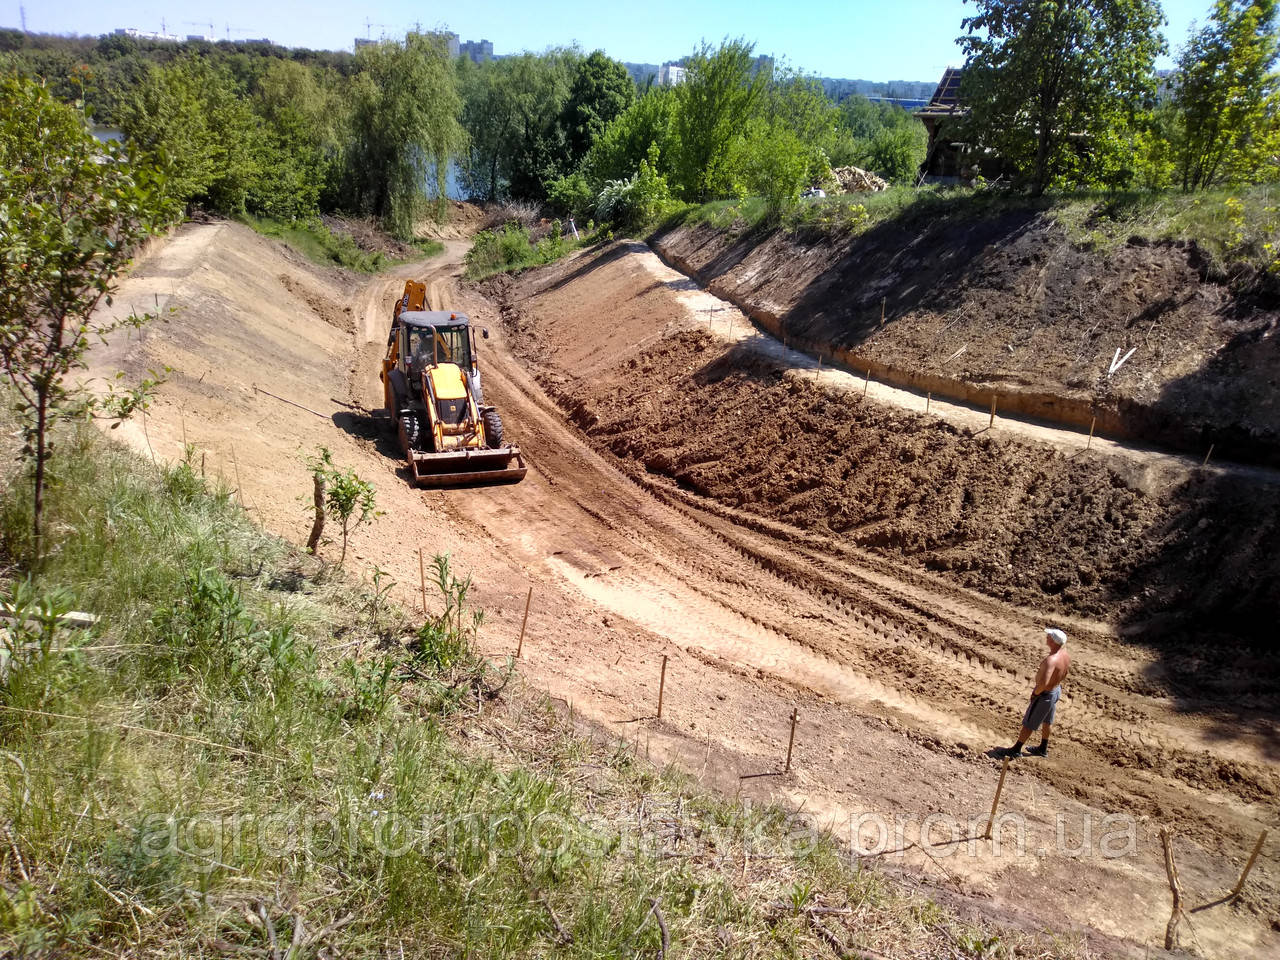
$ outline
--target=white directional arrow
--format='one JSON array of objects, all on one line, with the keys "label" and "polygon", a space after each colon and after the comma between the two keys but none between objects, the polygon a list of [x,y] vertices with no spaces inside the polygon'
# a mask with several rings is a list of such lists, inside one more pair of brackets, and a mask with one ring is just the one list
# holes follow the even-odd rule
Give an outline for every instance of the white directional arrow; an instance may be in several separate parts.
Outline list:
[{"label": "white directional arrow", "polygon": [[1132,347],[1121,359],[1120,354],[1120,348],[1116,348],[1109,370],[1109,375],[1113,375],[1136,351],[1136,347]]}]

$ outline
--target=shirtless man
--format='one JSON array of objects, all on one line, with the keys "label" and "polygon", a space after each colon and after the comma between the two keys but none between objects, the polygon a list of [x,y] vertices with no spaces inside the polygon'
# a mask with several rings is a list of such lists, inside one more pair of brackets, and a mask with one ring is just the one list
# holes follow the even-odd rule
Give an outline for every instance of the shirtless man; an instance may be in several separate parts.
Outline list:
[{"label": "shirtless man", "polygon": [[1065,647],[1067,637],[1061,629],[1045,628],[1045,640],[1049,653],[1042,661],[1038,669],[1030,702],[1022,721],[1022,725],[1016,744],[1004,751],[1005,755],[1012,758],[1021,756],[1023,747],[1036,726],[1040,726],[1042,738],[1040,744],[1027,750],[1028,755],[1047,756],[1051,726],[1055,718],[1057,704],[1060,694],[1060,684],[1070,670],[1070,656]]}]

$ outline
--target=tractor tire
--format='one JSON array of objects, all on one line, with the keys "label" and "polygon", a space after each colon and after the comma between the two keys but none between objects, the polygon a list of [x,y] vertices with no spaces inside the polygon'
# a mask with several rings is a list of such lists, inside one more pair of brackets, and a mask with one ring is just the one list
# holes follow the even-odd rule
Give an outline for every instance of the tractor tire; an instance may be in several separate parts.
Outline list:
[{"label": "tractor tire", "polygon": [[489,408],[482,413],[482,418],[487,446],[491,449],[496,449],[503,446],[504,430],[502,419],[495,409]]},{"label": "tractor tire", "polygon": [[398,417],[398,431],[401,448],[407,458],[410,451],[420,449],[421,437],[421,422],[418,416],[411,412],[405,412]]}]

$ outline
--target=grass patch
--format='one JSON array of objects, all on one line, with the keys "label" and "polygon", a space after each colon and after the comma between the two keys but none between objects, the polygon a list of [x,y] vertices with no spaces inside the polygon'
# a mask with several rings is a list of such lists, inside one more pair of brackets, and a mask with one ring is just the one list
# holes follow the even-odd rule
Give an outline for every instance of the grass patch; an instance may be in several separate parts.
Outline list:
[{"label": "grass patch", "polygon": [[[795,957],[822,955],[828,938],[897,955],[952,955],[952,944],[978,944],[971,956],[1029,955],[1033,938],[960,922],[930,901],[850,863],[833,840],[776,809],[752,809],[706,795],[679,774],[656,769],[622,744],[581,737],[543,701],[518,691],[508,665],[490,665],[472,651],[483,617],[467,605],[468,582],[437,557],[435,614],[422,623],[387,603],[385,574],[369,589],[253,527],[225,488],[200,477],[195,448],[176,466],[155,467],[84,427],[63,431],[52,464],[48,516],[52,550],[37,579],[16,566],[31,513],[24,474],[0,496],[0,595],[34,620],[10,633],[0,684],[0,820],[8,831],[0,860],[0,954],[7,956],[322,956],[627,957],[656,955],[666,929],[670,956]],[[93,611],[101,620],[87,633],[58,629],[48,618],[70,608]],[[1073,956],[1075,944],[1036,940],[1036,956]],[[805,914],[810,905],[849,908],[850,916]]]},{"label": "grass patch", "polygon": [[686,223],[703,223],[739,234],[762,228],[777,226],[794,231],[817,231],[836,236],[854,236],[884,222],[958,216],[981,216],[1002,208],[1024,207],[1033,202],[1024,197],[1000,191],[929,187],[917,188],[896,186],[882,192],[832,195],[824,198],[804,198],[778,214],[760,197],[750,197],[740,200],[721,200],[678,208],[664,220],[664,226]]},{"label": "grass patch", "polygon": [[1212,273],[1223,280],[1245,273],[1280,274],[1280,188],[1273,184],[1250,187],[1224,188],[1189,195],[1180,191],[1123,193],[1064,196],[1057,199],[1049,214],[1066,229],[1073,242],[1105,250],[1114,248],[1135,237],[1149,241],[1193,242],[1209,257]]},{"label": "grass patch", "polygon": [[893,220],[906,227],[924,221],[992,216],[1010,210],[1041,210],[1063,227],[1073,243],[1106,251],[1137,237],[1152,242],[1193,242],[1209,257],[1212,273],[1219,279],[1234,279],[1244,275],[1280,273],[1280,186],[1260,185],[1187,194],[1174,190],[1155,192],[1080,192],[1049,194],[1035,199],[1009,190],[933,186],[918,188],[897,186],[881,192],[804,199],[786,210],[775,225],[762,197],[680,206],[663,221],[664,228],[684,223],[704,223],[735,234],[777,225],[792,231],[817,231],[835,237],[851,237]]},{"label": "grass patch", "polygon": [[564,233],[560,221],[556,219],[547,235],[535,241],[529,228],[519,223],[509,222],[500,228],[478,232],[465,258],[467,278],[476,280],[499,273],[517,271],[529,267],[546,265],[557,261],[571,252],[591,243],[594,239],[583,232],[578,240]]},{"label": "grass patch", "polygon": [[[408,260],[391,258],[380,252],[371,252],[361,249],[350,235],[333,231],[319,221],[281,221],[254,217],[245,213],[239,220],[260,234],[284,242],[317,264],[329,266],[335,265],[358,272],[375,273]],[[436,240],[420,240],[411,244],[421,257],[435,256],[444,251],[444,244]]]}]

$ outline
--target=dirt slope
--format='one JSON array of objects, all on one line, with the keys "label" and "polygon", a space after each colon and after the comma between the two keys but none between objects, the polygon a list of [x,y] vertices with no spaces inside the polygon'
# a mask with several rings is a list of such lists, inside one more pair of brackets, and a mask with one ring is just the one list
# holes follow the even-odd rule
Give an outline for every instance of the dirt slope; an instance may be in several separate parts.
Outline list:
[{"label": "dirt slope", "polygon": [[[1113,542],[1116,561],[1136,569],[1120,542],[1137,528],[1152,538],[1152,552],[1170,514],[1096,461],[1083,469],[1055,451],[966,434],[930,418],[909,418],[816,390],[802,378],[763,361],[758,352],[712,339],[697,315],[678,322],[687,281],[672,273],[664,280],[634,251],[613,249],[563,268],[489,286],[504,302],[513,345],[563,407],[641,488],[690,512],[694,529],[707,524],[757,566],[750,573],[708,551],[685,524],[691,567],[700,582],[758,584],[759,595],[773,598],[760,622],[787,640],[779,654],[776,640],[710,641],[705,634],[731,631],[703,610],[698,612],[697,646],[751,651],[745,663],[774,663],[793,682],[851,701],[890,703],[923,732],[953,745],[998,738],[1002,716],[1025,682],[1018,665],[1044,612],[981,599],[914,565],[894,561],[906,548],[876,559],[859,548],[861,533],[880,550],[895,537],[939,545],[938,556],[980,583],[1007,525],[1028,542],[1005,581],[1072,578],[1081,562],[1087,575],[1104,575],[1107,562],[1087,555],[1094,537]],[[1202,637],[1151,649],[1118,641],[1113,625],[1083,617],[1067,617],[1083,667],[1073,687],[1075,710],[1088,713],[1066,736],[1087,747],[1068,764],[1038,773],[1074,796],[1099,798],[1154,818],[1216,816],[1237,802],[1273,818],[1276,798],[1274,673],[1260,655],[1215,666],[1206,652],[1224,638],[1238,651],[1250,638],[1226,633],[1207,646]],[[616,356],[612,371],[574,375],[579,341],[593,342],[600,315],[628,323],[636,348]],[[818,650],[877,691],[861,701],[845,683],[803,663],[805,650]],[[1165,789],[1176,780],[1193,792],[1235,794],[1237,801],[1177,801]],[[1240,698],[1265,710],[1247,736],[1237,737]],[[668,297],[667,311],[630,311],[632,298],[659,296]],[[1043,585],[1015,590],[1015,599],[1045,598]],[[1026,510],[1028,485],[1044,502],[1043,510]],[[735,611],[748,606],[742,598],[717,593]],[[657,321],[664,320],[667,336],[653,343]],[[611,527],[625,521],[601,505]],[[645,563],[631,554],[620,570]],[[625,578],[609,566],[604,579]],[[830,471],[853,483],[832,483]],[[626,579],[633,596],[646,592]]]},{"label": "dirt slope", "polygon": [[[1209,278],[1206,261],[1193,245],[1133,241],[1117,250],[1097,251],[1076,246],[1048,216],[1029,209],[985,216],[949,215],[884,224],[844,242],[775,232],[737,237],[701,224],[661,232],[653,242],[662,256],[744,308],[771,331],[803,348],[896,383],[983,404],[998,396],[1000,407],[1087,429],[1095,418],[1100,433],[1164,444],[1202,455],[1213,443],[1217,456],[1280,465],[1280,312],[1272,294],[1239,291]],[[1128,356],[1112,375],[1112,362]]]},{"label": "dirt slope", "polygon": [[[475,599],[491,614],[481,639],[493,655],[510,653],[528,586],[536,588],[521,672],[586,717],[730,790],[800,806],[847,835],[875,831],[849,818],[866,813],[901,818],[909,841],[931,813],[945,815],[933,839],[985,815],[997,769],[984,748],[1009,738],[1035,662],[1040,614],[988,597],[914,562],[869,552],[846,535],[696,493],[570,426],[560,405],[588,380],[598,385],[598,403],[657,362],[655,408],[705,387],[692,375],[725,349],[696,336],[689,281],[625,253],[576,259],[505,290],[506,316],[483,293],[458,285],[460,244],[439,260],[399,272],[429,280],[434,305],[457,304],[494,329],[484,355],[487,398],[497,403],[532,466],[527,480],[515,487],[441,492],[413,491],[368,410],[381,403],[375,372],[398,276],[362,280],[317,272],[237,226],[190,227],[139,269],[119,300],[169,293],[179,312],[145,338],[101,355],[100,370],[168,362],[177,369],[135,441],[166,458],[180,455],[183,433],[229,478],[238,464],[246,505],[272,529],[297,540],[305,537],[308,479],[298,457],[321,442],[376,483],[383,519],[355,536],[349,566],[368,575],[374,563],[392,574],[406,603],[417,594],[417,547],[445,552],[476,577]],[[1274,702],[1260,695],[1253,729],[1241,729],[1226,692],[1207,691],[1199,707],[1180,697],[1159,654],[1121,641],[1100,620],[1068,618],[1079,667],[1065,698],[1055,757],[1014,767],[1001,808],[1021,816],[1027,844],[1020,851],[975,843],[881,857],[965,909],[1039,929],[1091,931],[1095,951],[1135,954],[1161,938],[1169,901],[1154,825],[1167,819],[1176,826],[1184,887],[1193,903],[1209,902],[1233,881],[1239,861],[1261,825],[1277,827]],[[1280,900],[1280,872],[1268,854],[1240,909],[1214,908],[1194,915],[1196,939],[1208,955],[1247,957],[1273,952],[1280,941],[1268,925]],[[1099,848],[1100,816],[1133,813],[1134,851],[1110,858]],[[794,770],[778,772],[793,704],[801,709]],[[1202,647],[1193,652],[1206,678],[1240,682]],[[663,720],[651,718],[662,656],[670,658]],[[353,329],[343,336],[325,317],[349,316]],[[766,385],[768,377],[744,362],[742,376]],[[1063,895],[1047,907],[1038,892],[1046,884]],[[1086,829],[1095,830],[1092,845],[1076,849]],[[743,410],[738,422],[751,427],[759,417]]]}]

